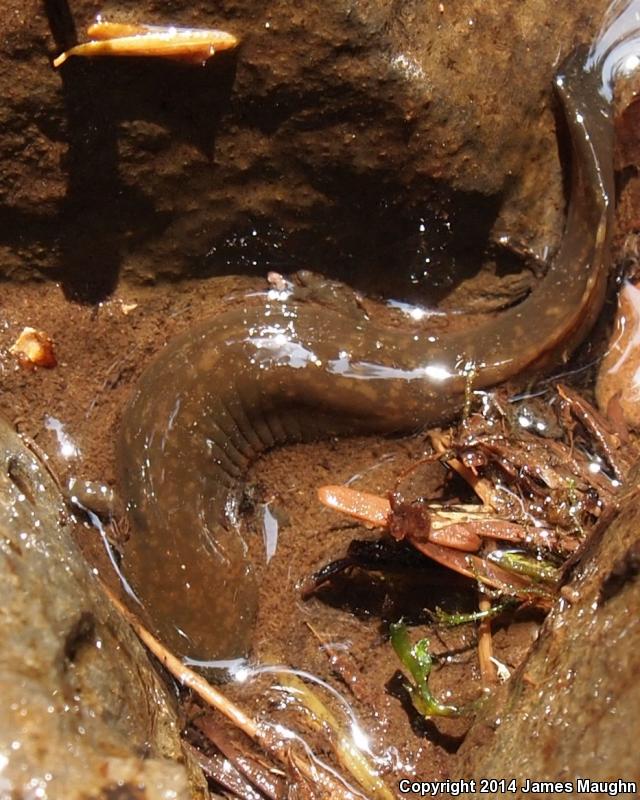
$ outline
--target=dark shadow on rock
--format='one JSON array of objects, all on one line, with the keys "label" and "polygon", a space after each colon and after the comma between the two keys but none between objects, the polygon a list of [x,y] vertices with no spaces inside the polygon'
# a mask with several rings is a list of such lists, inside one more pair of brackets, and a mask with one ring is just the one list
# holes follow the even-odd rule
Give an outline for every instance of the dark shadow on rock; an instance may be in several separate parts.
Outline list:
[{"label": "dark shadow on rock", "polygon": [[[60,255],[56,276],[68,297],[81,302],[94,303],[107,297],[117,284],[123,253],[131,243],[159,236],[168,224],[169,212],[158,212],[153,198],[123,181],[120,171],[118,146],[122,124],[140,120],[161,126],[172,138],[192,144],[209,158],[213,157],[217,129],[222,111],[226,108],[235,77],[236,60],[233,54],[222,53],[202,66],[151,58],[70,58],[60,69],[68,128],[68,151],[65,165],[68,178],[66,201],[58,218],[57,238]],[[72,34],[63,3],[47,0],[45,8],[56,42],[66,43]]]},{"label": "dark shadow on rock", "polygon": [[73,46],[77,43],[77,34],[75,24],[67,0],[43,0],[44,11],[56,46],[57,51],[61,52]]},{"label": "dark shadow on rock", "polygon": [[488,261],[495,261],[498,274],[520,272],[527,259],[506,249],[497,251],[490,235],[503,200],[499,197],[488,198],[475,193],[453,192],[445,186],[433,187],[432,195],[448,210],[439,213],[426,201],[418,205],[407,200],[407,196],[416,197],[387,171],[356,173],[349,164],[337,164],[321,173],[310,169],[306,175],[306,182],[326,198],[323,208],[318,210],[311,227],[302,225],[288,232],[272,219],[255,217],[248,219],[243,229],[230,230],[211,246],[199,269],[192,270],[200,277],[238,273],[261,275],[270,270],[287,273],[306,268],[339,280],[369,295],[435,305],[466,279],[477,274]]}]

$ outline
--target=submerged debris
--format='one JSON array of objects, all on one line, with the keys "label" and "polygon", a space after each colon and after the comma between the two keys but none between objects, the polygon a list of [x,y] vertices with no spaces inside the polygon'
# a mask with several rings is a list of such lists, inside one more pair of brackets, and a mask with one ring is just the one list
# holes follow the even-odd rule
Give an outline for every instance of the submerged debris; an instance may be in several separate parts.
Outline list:
[{"label": "submerged debris", "polygon": [[[387,499],[341,487],[321,487],[318,498],[327,505],[373,525],[386,528],[396,541],[404,540],[431,559],[477,581],[484,590],[546,606],[555,593],[562,575],[561,565],[581,548],[605,511],[611,508],[634,455],[627,451],[623,458],[620,435],[589,403],[567,387],[558,386],[547,407],[548,419],[533,424],[526,406],[512,404],[501,394],[483,395],[483,408],[450,430],[430,432],[429,439],[434,452],[427,460],[439,460],[449,472],[461,476],[482,502],[470,503],[452,499],[406,498],[396,489]],[[322,569],[316,577],[325,580],[331,566]]]},{"label": "submerged debris", "polygon": [[[547,611],[560,590],[569,566],[577,560],[616,505],[617,496],[635,455],[617,421],[610,422],[573,390],[559,384],[541,406],[530,401],[512,402],[502,393],[482,394],[482,407],[451,429],[430,431],[427,438],[432,450],[425,458],[426,463],[440,462],[448,474],[443,495],[436,498],[409,497],[402,488],[405,474],[387,499],[341,486],[322,487],[318,493],[321,502],[360,521],[387,530],[378,543],[351,542],[346,556],[323,567],[305,583],[304,596],[308,596],[342,572],[356,566],[367,569],[385,570],[383,550],[388,560],[392,542],[407,544],[420,553],[474,582],[480,591],[480,611],[475,614],[435,612],[434,617],[440,624],[455,625],[477,620],[482,626],[479,642],[481,671],[486,682],[492,682],[490,618],[523,604]],[[457,715],[458,709],[440,704],[431,694],[427,683],[433,660],[426,640],[411,646],[407,629],[397,623],[390,628],[391,643],[415,682],[408,690],[414,707],[425,716]],[[480,502],[470,502],[453,477],[461,477]]]},{"label": "submerged debris", "polygon": [[[187,747],[206,775],[219,785],[240,797],[253,799],[283,797],[282,788],[286,785],[286,797],[303,797],[309,800],[355,800],[363,794],[356,786],[360,786],[372,800],[392,800],[393,796],[368,753],[356,744],[352,735],[316,693],[291,671],[284,668],[277,673],[278,689],[294,699],[309,728],[319,732],[343,770],[342,774],[326,763],[301,734],[274,721],[253,717],[220,690],[183,663],[151,634],[142,624],[107,588],[103,587],[111,602],[126,618],[142,642],[179,684],[193,692],[206,709],[213,710],[240,734],[244,734],[245,748],[239,747],[230,740],[220,725],[213,724],[208,717],[194,718],[194,724],[204,742],[205,748]],[[249,743],[260,751],[260,758],[253,756],[247,748]],[[209,753],[203,751],[211,746],[213,750]]]}]

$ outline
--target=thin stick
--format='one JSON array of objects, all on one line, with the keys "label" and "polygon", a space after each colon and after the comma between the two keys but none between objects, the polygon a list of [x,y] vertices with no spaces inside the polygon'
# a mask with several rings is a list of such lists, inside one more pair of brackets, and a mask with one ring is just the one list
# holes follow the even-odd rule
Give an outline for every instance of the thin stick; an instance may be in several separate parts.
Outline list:
[{"label": "thin stick", "polygon": [[[484,478],[479,477],[475,471],[465,465],[458,458],[446,458],[446,464],[461,476],[476,493],[485,505],[492,510],[494,509],[492,501],[494,492],[491,482]],[[447,452],[450,441],[449,437],[437,432],[432,432],[429,436],[431,443],[435,450],[439,455],[443,455]]]},{"label": "thin stick", "polygon": [[310,761],[300,758],[292,749],[292,741],[285,742],[280,734],[276,735],[270,725],[259,724],[206,680],[185,665],[152,635],[106,586],[102,584],[103,589],[115,607],[131,625],[137,635],[144,644],[180,684],[190,689],[200,697],[206,704],[219,711],[287,769],[293,764],[305,778],[315,784],[320,781],[324,797],[334,800],[353,800],[364,797],[361,793],[352,789],[340,776],[331,774],[328,768],[313,754],[304,741],[300,740]]},{"label": "thin stick", "polygon": [[[490,686],[496,683],[497,678],[497,674],[493,659],[491,621],[490,617],[486,617],[479,623],[478,630],[478,650],[479,664],[483,686]],[[492,605],[490,599],[481,594],[479,602],[479,607],[481,611],[487,611],[491,609]]]},{"label": "thin stick", "polygon": [[133,628],[137,635],[145,645],[179,683],[195,692],[203,701],[220,712],[238,727],[250,738],[255,741],[260,741],[262,737],[257,723],[205,679],[186,666],[174,655],[163,646],[121,602],[103,583],[103,589],[113,604]]}]

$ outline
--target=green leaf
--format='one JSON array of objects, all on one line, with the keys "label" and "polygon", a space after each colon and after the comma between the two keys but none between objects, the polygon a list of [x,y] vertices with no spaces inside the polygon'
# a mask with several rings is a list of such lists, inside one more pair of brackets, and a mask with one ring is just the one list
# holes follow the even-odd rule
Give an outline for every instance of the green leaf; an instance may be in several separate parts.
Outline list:
[{"label": "green leaf", "polygon": [[429,640],[425,638],[412,645],[407,628],[403,622],[390,624],[390,637],[393,648],[401,662],[413,679],[414,683],[405,685],[415,709],[424,717],[442,716],[449,717],[456,717],[466,712],[457,707],[440,703],[433,695],[428,685],[428,681],[433,665],[433,658],[429,649]]},{"label": "green leaf", "polygon": [[429,612],[437,623],[444,626],[450,627],[477,622],[497,616],[507,609],[518,604],[518,600],[509,600],[499,603],[486,610],[479,611],[468,613],[455,612],[449,613],[436,606],[435,612]]},{"label": "green leaf", "polygon": [[496,550],[488,555],[491,560],[502,568],[512,572],[516,574],[528,577],[537,582],[548,583],[553,583],[557,580],[558,572],[554,564],[547,561],[519,551],[501,550]]}]

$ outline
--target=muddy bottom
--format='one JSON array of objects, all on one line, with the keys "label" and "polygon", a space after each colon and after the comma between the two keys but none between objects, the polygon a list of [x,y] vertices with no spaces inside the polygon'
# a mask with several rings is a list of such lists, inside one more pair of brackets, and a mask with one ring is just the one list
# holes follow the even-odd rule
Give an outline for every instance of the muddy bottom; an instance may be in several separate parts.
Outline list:
[{"label": "muddy bottom", "polygon": [[[424,559],[424,564],[401,572],[354,570],[303,601],[300,589],[305,578],[328,562],[344,555],[351,539],[375,539],[380,533],[349,522],[318,503],[315,490],[323,484],[351,482],[352,487],[385,494],[394,488],[399,477],[419,461],[428,449],[423,436],[399,439],[362,438],[292,446],[268,453],[252,469],[248,477],[243,525],[262,590],[251,664],[260,668],[284,667],[309,673],[339,692],[368,734],[382,770],[396,776],[416,774],[428,779],[448,775],[470,719],[453,719],[424,723],[411,709],[388,637],[388,622],[404,619],[412,626],[412,638],[428,636],[442,660],[430,684],[442,700],[464,705],[482,694],[475,643],[475,630],[470,626],[442,631],[429,624],[428,609],[472,610],[477,599],[473,590],[454,575]],[[123,286],[107,301],[95,306],[75,305],[54,284],[4,284],[2,293],[0,341],[1,411],[40,446],[61,485],[72,477],[114,483],[114,431],[133,384],[149,360],[169,339],[195,321],[239,301],[247,291],[265,287],[254,279],[233,277],[204,281],[131,288]],[[52,369],[25,369],[8,350],[25,325],[43,330],[54,339],[58,365]],[[494,655],[509,671],[519,663],[536,634],[539,620],[523,617],[495,631]],[[227,688],[255,713],[278,713],[278,700],[271,687],[275,679],[268,670]],[[119,586],[99,532],[87,522],[79,521],[76,534],[83,552],[109,585]],[[348,652],[356,669],[359,687],[354,695],[337,676],[317,636]],[[420,473],[420,491],[433,496],[441,489],[444,473],[438,464]],[[430,319],[429,325],[461,325],[461,317],[452,320]],[[398,315],[386,310],[388,324],[399,324]],[[468,315],[463,324],[476,324],[477,320]]]}]

